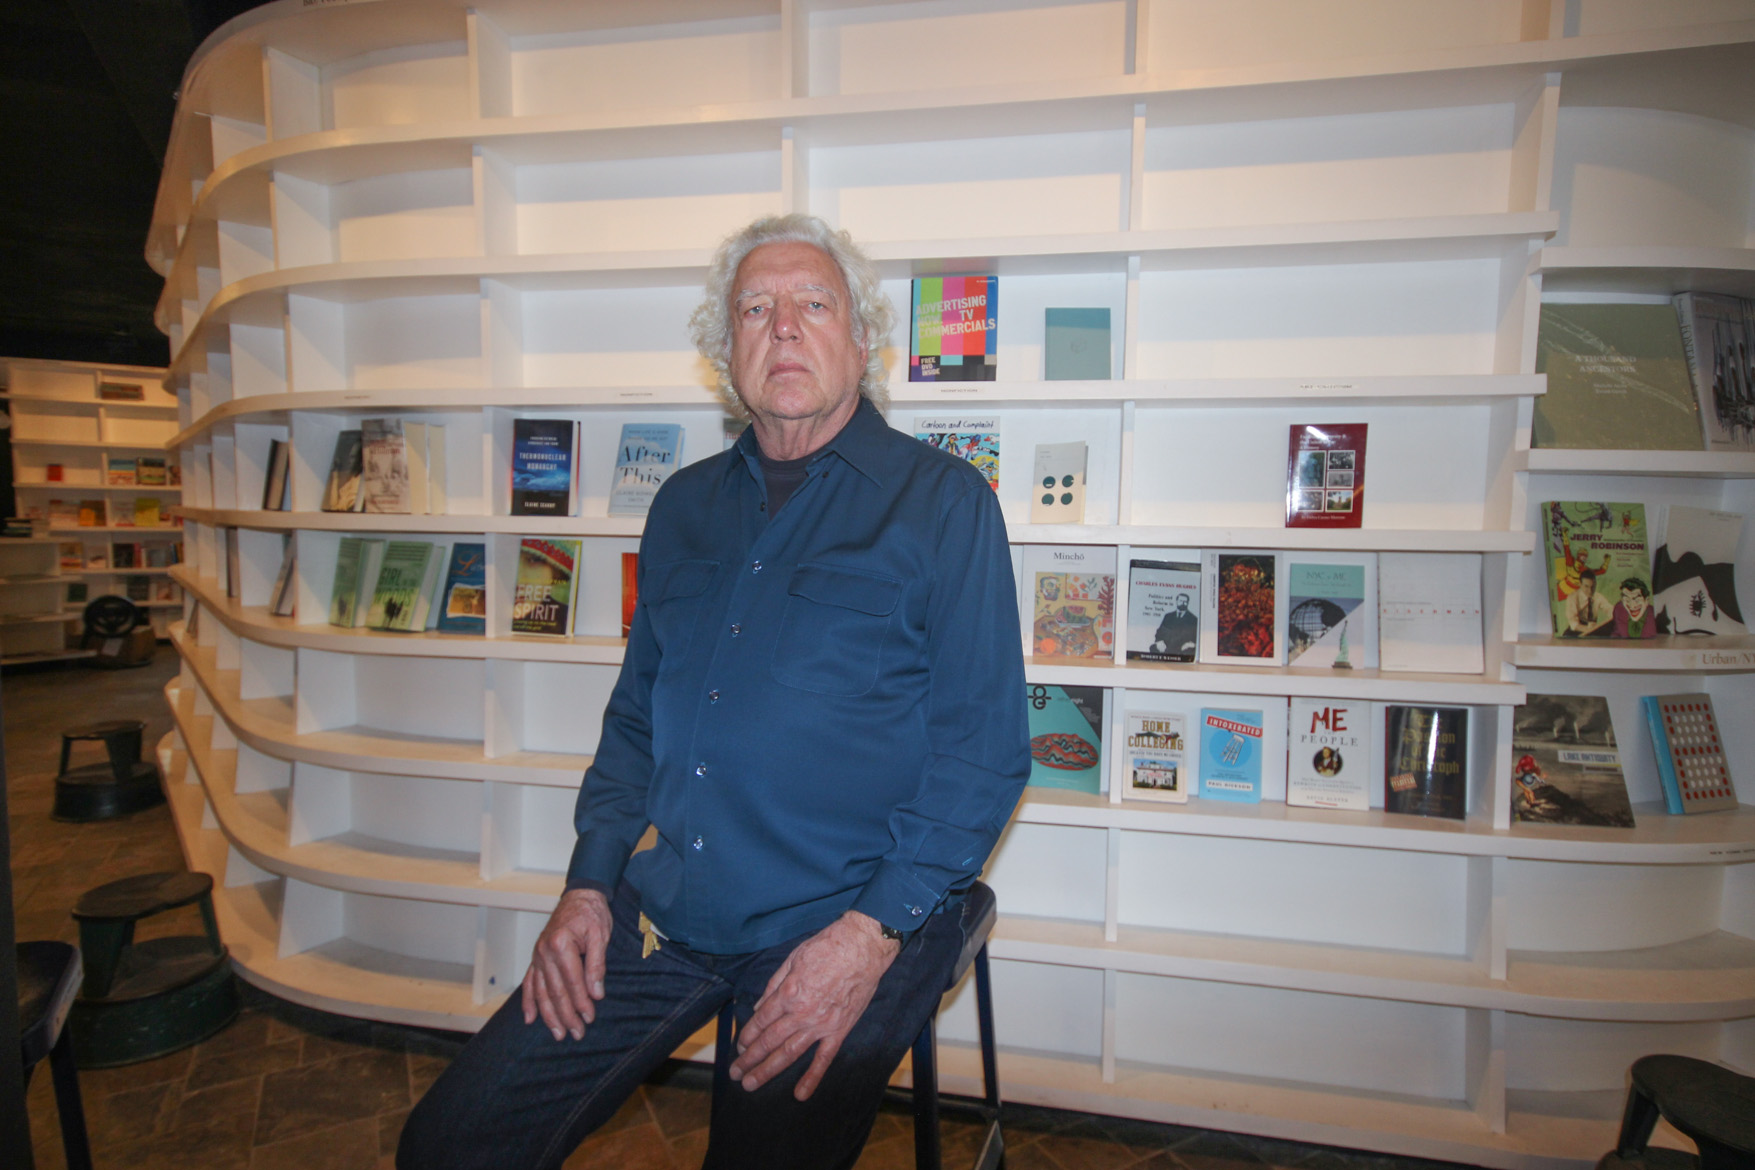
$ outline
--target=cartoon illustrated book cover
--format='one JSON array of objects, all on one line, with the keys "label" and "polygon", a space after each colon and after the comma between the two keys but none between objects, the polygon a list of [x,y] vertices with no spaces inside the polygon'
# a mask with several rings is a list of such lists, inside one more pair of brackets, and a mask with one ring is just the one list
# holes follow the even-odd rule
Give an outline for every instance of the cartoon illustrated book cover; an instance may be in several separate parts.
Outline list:
[{"label": "cartoon illustrated book cover", "polygon": [[918,418],[915,423],[916,437],[921,441],[945,451],[969,463],[977,469],[997,493],[999,485],[1000,423],[997,416],[974,417]]},{"label": "cartoon illustrated book cover", "polygon": [[1200,617],[1200,565],[1189,561],[1131,560],[1129,566],[1126,658],[1131,661],[1191,663],[1196,660],[1199,645]]},{"label": "cartoon illustrated book cover", "polygon": [[485,634],[487,610],[486,595],[486,552],[484,543],[460,541],[453,545],[441,596],[436,628],[447,633],[480,635]]},{"label": "cartoon illustrated book cover", "polygon": [[1366,447],[1368,424],[1354,424],[1295,424],[1290,427],[1287,473],[1285,526],[1289,527],[1361,528],[1365,495]]},{"label": "cartoon illustrated book cover", "polygon": [[1663,540],[1654,557],[1651,582],[1660,632],[1673,634],[1740,635],[1747,632],[1736,593],[1735,563],[1744,517],[1734,512],[1670,505],[1667,511]]},{"label": "cartoon illustrated book cover", "polygon": [[1701,425],[1676,312],[1667,304],[1545,303],[1541,306],[1535,372],[1547,374],[1547,393],[1535,399],[1531,443],[1538,448],[1699,450],[1703,448]]},{"label": "cartoon illustrated book cover", "polygon": [[1263,738],[1263,713],[1258,710],[1217,709],[1203,708],[1201,714],[1200,794],[1201,798],[1246,803],[1259,803],[1262,795]]},{"label": "cartoon illustrated book cover", "polygon": [[1105,697],[1103,688],[1084,686],[1057,686],[1033,684],[1025,688],[1032,762],[1029,786],[1060,788],[1091,793],[1102,791],[1102,753]]},{"label": "cartoon illustrated book cover", "polygon": [[1331,809],[1366,810],[1370,802],[1369,784],[1374,773],[1370,741],[1371,710],[1369,702],[1293,697],[1289,703],[1287,805]]},{"label": "cartoon illustrated book cover", "polygon": [[1036,655],[1108,660],[1113,656],[1114,633],[1115,577],[1111,574],[1040,571],[1034,575],[1033,594],[1032,653]]},{"label": "cartoon illustrated book cover", "polygon": [[1129,711],[1126,716],[1126,763],[1124,796],[1128,798],[1174,803],[1186,803],[1189,797],[1189,777],[1186,765],[1186,718],[1181,713]]},{"label": "cartoon illustrated book cover", "polygon": [[1385,808],[1387,812],[1464,820],[1467,809],[1467,767],[1468,709],[1390,704],[1385,711]]},{"label": "cartoon illustrated book cover", "polygon": [[570,634],[578,562],[582,547],[581,539],[525,537],[521,540],[518,566],[515,580],[511,624],[511,633],[562,636]]},{"label": "cartoon illustrated book cover", "polygon": [[623,425],[617,448],[617,460],[607,511],[611,515],[646,515],[657,490],[679,465],[683,434],[680,424],[630,423]]},{"label": "cartoon illustrated book cover", "polygon": [[918,277],[912,282],[909,381],[994,381],[997,376],[997,276],[991,276]]},{"label": "cartoon illustrated book cover", "polygon": [[1650,580],[1646,519],[1643,504],[1553,500],[1540,506],[1547,572],[1548,597],[1557,637],[1655,637],[1657,625]]},{"label": "cartoon illustrated book cover", "polygon": [[1286,646],[1289,665],[1294,667],[1343,670],[1352,668],[1375,669],[1378,665],[1377,634],[1377,561],[1375,553],[1285,553],[1287,581],[1287,613]]},{"label": "cartoon illustrated book cover", "polygon": [[1531,694],[1513,715],[1511,816],[1514,823],[1541,823],[1631,828],[1635,825],[1607,700],[1602,696],[1568,696]]}]

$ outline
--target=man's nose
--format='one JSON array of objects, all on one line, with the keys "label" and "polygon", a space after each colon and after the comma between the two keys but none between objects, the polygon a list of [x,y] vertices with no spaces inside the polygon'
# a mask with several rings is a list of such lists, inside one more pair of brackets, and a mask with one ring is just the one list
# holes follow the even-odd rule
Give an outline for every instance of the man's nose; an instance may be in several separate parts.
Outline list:
[{"label": "man's nose", "polygon": [[794,305],[783,303],[777,303],[771,318],[771,332],[774,340],[793,340],[799,337],[797,309]]}]

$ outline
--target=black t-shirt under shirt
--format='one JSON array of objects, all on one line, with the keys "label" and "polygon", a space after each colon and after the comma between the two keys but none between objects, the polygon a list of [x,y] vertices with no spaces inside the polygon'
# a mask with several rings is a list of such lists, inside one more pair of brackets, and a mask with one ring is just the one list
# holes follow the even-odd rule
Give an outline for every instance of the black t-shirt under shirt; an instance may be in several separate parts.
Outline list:
[{"label": "black t-shirt under shirt", "polygon": [[807,465],[816,453],[795,460],[774,460],[762,453],[758,445],[757,456],[764,475],[767,497],[767,513],[770,518],[776,514],[808,477]]}]

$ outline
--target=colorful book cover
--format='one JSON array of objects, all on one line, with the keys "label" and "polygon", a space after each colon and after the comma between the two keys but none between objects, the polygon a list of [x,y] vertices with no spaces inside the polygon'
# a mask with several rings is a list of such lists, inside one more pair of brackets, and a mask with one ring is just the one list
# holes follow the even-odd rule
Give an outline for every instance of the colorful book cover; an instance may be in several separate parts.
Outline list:
[{"label": "colorful book cover", "polygon": [[526,537],[521,542],[511,618],[511,633],[565,636],[570,634],[578,560],[583,546],[580,539]]},{"label": "colorful book cover", "polygon": [[1037,572],[1034,579],[1033,630],[1032,652],[1036,655],[1107,660],[1112,658],[1114,646],[1115,579],[1112,574]]},{"label": "colorful book cover", "polygon": [[373,590],[365,624],[369,629],[405,632],[423,630],[439,555],[434,543],[423,541],[390,541],[387,545]]},{"label": "colorful book cover", "polygon": [[1556,634],[1561,637],[1653,637],[1657,632],[1656,613],[1651,600],[1646,520],[1643,504],[1557,501],[1542,504],[1543,530],[1550,606]]},{"label": "colorful book cover", "polygon": [[1285,597],[1280,556],[1271,552],[1207,552],[1203,553],[1201,636],[1201,662],[1280,666],[1283,662],[1283,632],[1285,621]]},{"label": "colorful book cover", "polygon": [[910,334],[910,381],[994,381],[997,374],[997,276],[966,276],[962,277],[919,277],[912,284],[912,322]]},{"label": "colorful book cover", "polygon": [[133,524],[137,527],[153,528],[163,526],[165,522],[160,499],[153,497],[139,497],[134,501],[133,512]]},{"label": "colorful book cover", "polygon": [[1366,445],[1368,424],[1353,424],[1293,424],[1290,429],[1286,495],[1286,527],[1361,528],[1365,491]]},{"label": "colorful book cover", "polygon": [[518,418],[513,423],[511,515],[573,515],[577,509],[577,460],[579,426],[576,421],[565,419]]},{"label": "colorful book cover", "polygon": [[1370,741],[1371,713],[1369,703],[1293,696],[1289,704],[1287,804],[1293,806],[1364,811],[1369,808],[1372,770]]},{"label": "colorful book cover", "polygon": [[1179,713],[1128,712],[1126,717],[1127,753],[1124,796],[1128,798],[1184,804],[1189,798],[1189,777],[1186,765],[1186,718]]},{"label": "colorful book cover", "polygon": [[622,427],[617,450],[617,461],[607,510],[610,515],[646,515],[657,490],[678,466],[682,447],[682,427],[676,424],[629,423]]},{"label": "colorful book cover", "polygon": [[1513,716],[1511,817],[1515,823],[1545,823],[1630,828],[1635,824],[1607,701],[1603,696],[1565,696],[1530,694]]},{"label": "colorful book cover", "polygon": [[1263,742],[1264,732],[1262,711],[1202,708],[1201,716],[1200,796],[1205,799],[1258,804],[1262,794]]},{"label": "colorful book cover", "polygon": [[485,635],[487,610],[486,595],[486,554],[483,542],[460,542],[452,546],[436,627],[439,631],[461,634]]},{"label": "colorful book cover", "polygon": [[1675,310],[1666,304],[1543,304],[1541,308],[1535,372],[1547,374],[1547,392],[1535,400],[1531,443],[1541,448],[1702,450],[1701,424]]},{"label": "colorful book cover", "polygon": [[78,525],[82,527],[100,527],[105,526],[106,518],[106,511],[104,501],[100,500],[81,500],[78,504]]},{"label": "colorful book cover", "polygon": [[1739,804],[1724,742],[1720,734],[1711,697],[1704,693],[1646,696],[1640,698],[1652,740],[1667,811],[1673,815],[1734,809]]},{"label": "colorful book cover", "polygon": [[1386,707],[1385,732],[1385,808],[1388,812],[1463,820],[1467,810],[1467,765],[1468,709],[1460,708],[1415,706],[1391,704]]},{"label": "colorful book cover", "polygon": [[1103,688],[1083,686],[1056,686],[1033,684],[1026,687],[1026,695],[1032,763],[1029,786],[1061,788],[1096,794],[1102,790]]},{"label": "colorful book cover", "polygon": [[1197,563],[1132,559],[1129,566],[1126,659],[1131,661],[1192,663],[1196,660],[1199,642],[1200,567]]},{"label": "colorful book cover", "polygon": [[1752,306],[1746,299],[1722,294],[1683,292],[1673,298],[1708,450],[1755,450],[1755,329],[1751,328]]},{"label": "colorful book cover", "polygon": [[915,425],[918,439],[964,460],[980,471],[990,486],[997,492],[999,487],[1000,425],[997,415],[980,417],[932,418],[917,419]]},{"label": "colorful book cover", "polygon": [[134,458],[111,457],[107,464],[107,484],[111,486],[134,486],[137,482],[137,464]]},{"label": "colorful book cover", "polygon": [[1655,553],[1651,581],[1660,632],[1675,634],[1740,635],[1747,632],[1736,593],[1735,564],[1744,519],[1739,513],[1672,505],[1667,510],[1664,542]]},{"label": "colorful book cover", "polygon": [[363,472],[360,486],[364,497],[363,512],[379,514],[408,514],[412,506],[409,460],[402,421],[396,418],[361,419]]},{"label": "colorful book cover", "polygon": [[49,524],[51,528],[69,528],[81,526],[81,504],[62,499],[51,499],[48,503]]},{"label": "colorful book cover", "polygon": [[167,461],[163,456],[141,456],[136,461],[136,481],[140,486],[166,486],[168,482]]},{"label": "colorful book cover", "polygon": [[638,579],[638,552],[623,552],[621,556],[621,635],[625,640],[629,635],[637,603]]},{"label": "colorful book cover", "polygon": [[363,471],[363,439],[361,430],[343,430],[338,435],[320,509],[329,512],[357,512],[362,510],[364,500],[360,490]]},{"label": "colorful book cover", "polygon": [[1377,557],[1372,553],[1333,554],[1294,552],[1286,554],[1287,598],[1286,648],[1289,666],[1328,669],[1377,668]]}]

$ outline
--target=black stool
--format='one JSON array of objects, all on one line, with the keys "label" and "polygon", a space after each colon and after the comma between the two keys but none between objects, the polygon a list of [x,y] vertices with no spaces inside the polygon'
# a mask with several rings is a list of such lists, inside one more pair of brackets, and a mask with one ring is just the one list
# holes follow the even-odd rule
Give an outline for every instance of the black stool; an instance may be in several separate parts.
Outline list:
[{"label": "black stool", "polygon": [[[60,761],[51,816],[55,820],[82,823],[113,818],[164,803],[156,763],[140,760],[145,722],[138,720],[119,720],[85,725],[63,730]],[[108,761],[69,768],[73,745],[81,740],[102,741]]]},{"label": "black stool", "polygon": [[[242,1005],[219,934],[211,900],[212,878],[204,873],[162,873],[142,875],[105,884],[81,895],[72,912],[78,923],[88,972],[84,990],[73,1006],[72,1023],[82,1068],[100,1068],[135,1063],[185,1048],[221,1030],[236,1017]],[[136,921],[193,903],[200,908],[205,936],[174,936],[133,943]]]},{"label": "black stool", "polygon": [[[1748,1170],[1755,1165],[1755,1077],[1741,1075],[1707,1061],[1676,1055],[1652,1055],[1637,1060],[1631,1067],[1631,1084],[1616,1149],[1598,1162],[1600,1170],[1618,1170],[1623,1167],[1671,1168],[1698,1167],[1702,1170]],[[1648,1148],[1647,1144],[1660,1115],[1698,1146],[1699,1158],[1674,1150]]]},{"label": "black stool", "polygon": [[[969,889],[962,908],[966,941],[947,982],[946,992],[955,987],[970,967],[974,968],[979,1038],[983,1064],[984,1098],[972,1104],[955,1103],[954,1107],[971,1109],[987,1124],[974,1170],[995,1170],[1003,1164],[1004,1145],[999,1123],[1000,1107],[987,942],[997,918],[996,898],[991,888],[978,880]],[[915,1041],[912,1050],[912,1100],[917,1170],[941,1170],[936,1050],[936,1007]],[[728,1003],[718,1015],[712,1092],[715,1104],[729,1087],[729,1072],[733,1051],[734,1006]]]},{"label": "black stool", "polygon": [[24,1080],[27,1086],[37,1064],[47,1055],[51,1066],[65,1158],[69,1170],[91,1170],[92,1165],[70,1030],[63,1026],[82,981],[80,951],[68,943],[48,941],[17,943],[18,1000]]}]

